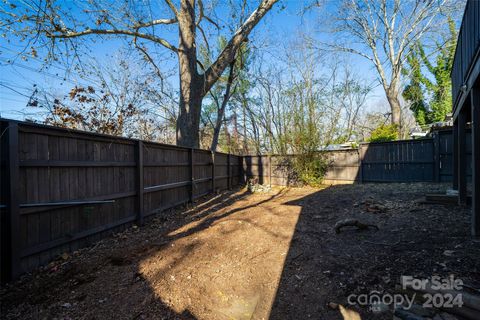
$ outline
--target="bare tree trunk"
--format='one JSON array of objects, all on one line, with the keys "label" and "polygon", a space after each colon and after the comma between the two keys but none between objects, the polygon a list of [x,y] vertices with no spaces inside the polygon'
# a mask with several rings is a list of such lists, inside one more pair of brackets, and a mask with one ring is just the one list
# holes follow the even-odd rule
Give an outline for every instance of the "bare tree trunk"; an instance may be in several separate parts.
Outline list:
[{"label": "bare tree trunk", "polygon": [[196,34],[195,13],[195,0],[182,0],[180,10],[178,14],[179,32],[179,48],[178,52],[179,66],[180,88],[179,116],[177,120],[177,144],[182,146],[195,147],[199,147],[199,127],[201,108],[203,97],[202,91],[204,82],[197,70],[195,32]]},{"label": "bare tree trunk", "polygon": [[177,15],[180,35],[178,51],[179,63],[180,89],[180,112],[177,121],[177,144],[181,146],[192,147],[199,147],[199,128],[202,102],[203,98],[221,75],[226,67],[235,59],[235,54],[242,42],[246,40],[248,35],[254,27],[260,20],[272,7],[279,0],[263,0],[259,6],[250,16],[234,35],[215,62],[201,76],[197,71],[197,61],[195,37],[196,30],[195,13],[195,0],[181,0],[181,8]]},{"label": "bare tree trunk", "polygon": [[251,31],[278,0],[263,0],[257,8],[237,31],[220,54],[215,62],[205,71],[203,75],[199,75],[196,68],[197,60],[195,38],[196,27],[195,20],[195,0],[181,0],[181,9],[178,15],[178,21],[180,33],[180,44],[178,50],[180,73],[180,113],[177,122],[177,144],[182,146],[193,147],[199,147],[199,126],[201,111],[201,107],[203,98],[221,75],[223,71],[231,62],[235,60],[235,55],[242,42],[246,40]]},{"label": "bare tree trunk", "polygon": [[199,147],[199,132],[201,108],[203,98],[200,92],[202,90],[201,85],[203,83],[192,79],[187,75],[181,75],[180,88],[180,99],[179,110],[180,108],[179,116],[177,120],[177,144],[181,146],[194,147]]},{"label": "bare tree trunk", "polygon": [[[228,130],[228,127],[226,125],[223,127],[224,131],[224,134],[226,138],[227,142],[227,152],[230,153],[231,153],[231,138],[230,134]],[[226,124],[227,120],[226,122],[225,113],[224,115],[223,122]]]},{"label": "bare tree trunk", "polygon": [[246,101],[244,97],[242,97],[242,106],[243,124],[243,155],[245,155],[249,154],[247,138],[247,129],[246,110]]},{"label": "bare tree trunk", "polygon": [[231,88],[234,78],[234,72],[235,60],[233,60],[230,65],[229,75],[228,78],[224,96],[222,104],[219,108],[218,112],[212,140],[211,147],[210,149],[213,151],[216,151],[219,135],[225,112],[226,107],[228,102],[230,98],[230,94]]},{"label": "bare tree trunk", "polygon": [[399,95],[398,90],[387,90],[386,93],[388,102],[389,102],[390,107],[392,116],[391,117],[391,123],[397,125],[399,130],[400,130],[401,122],[401,109],[400,102],[398,97]]},{"label": "bare tree trunk", "polygon": [[233,129],[234,147],[234,152],[237,153],[239,152],[239,148],[238,150],[239,144],[239,132],[238,127],[239,129],[238,122],[238,115],[237,110],[235,105],[234,104],[233,113]]}]

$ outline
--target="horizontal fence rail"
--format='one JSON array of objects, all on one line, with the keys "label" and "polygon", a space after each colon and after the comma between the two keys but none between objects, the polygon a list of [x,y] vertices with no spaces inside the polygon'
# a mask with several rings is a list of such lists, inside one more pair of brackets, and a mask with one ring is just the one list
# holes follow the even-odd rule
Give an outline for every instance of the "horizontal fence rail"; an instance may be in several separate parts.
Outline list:
[{"label": "horizontal fence rail", "polygon": [[112,231],[118,231],[133,223],[142,224],[145,218],[170,208],[193,201],[208,194],[228,189],[242,182],[242,157],[221,153],[162,144],[58,128],[22,122],[1,120],[1,150],[2,156],[0,173],[2,185],[0,200],[1,220],[1,254],[2,280],[7,280],[47,263],[59,255],[88,245],[104,237]]}]

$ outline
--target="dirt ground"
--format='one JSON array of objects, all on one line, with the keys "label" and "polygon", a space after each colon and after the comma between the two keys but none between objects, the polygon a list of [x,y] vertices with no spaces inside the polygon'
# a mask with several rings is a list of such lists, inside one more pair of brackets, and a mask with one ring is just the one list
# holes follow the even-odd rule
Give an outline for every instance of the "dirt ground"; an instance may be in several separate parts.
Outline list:
[{"label": "dirt ground", "polygon": [[[393,294],[402,274],[426,279],[434,275],[445,277],[452,274],[472,286],[480,286],[480,245],[469,238],[469,210],[453,205],[426,204],[421,202],[425,193],[446,191],[446,184],[364,184],[326,187],[322,189],[304,188],[278,189],[252,194],[244,189],[217,196],[190,209],[186,208],[166,212],[149,221],[142,227],[134,227],[58,260],[17,282],[1,288],[1,313],[5,319],[307,319],[343,319],[338,311],[327,307],[328,302],[346,304],[349,294],[367,293],[373,290]],[[335,222],[346,218],[353,218],[378,226],[379,230],[346,228],[338,235],[334,229]],[[372,314],[367,307],[351,306],[366,319],[392,319],[392,310]]]}]

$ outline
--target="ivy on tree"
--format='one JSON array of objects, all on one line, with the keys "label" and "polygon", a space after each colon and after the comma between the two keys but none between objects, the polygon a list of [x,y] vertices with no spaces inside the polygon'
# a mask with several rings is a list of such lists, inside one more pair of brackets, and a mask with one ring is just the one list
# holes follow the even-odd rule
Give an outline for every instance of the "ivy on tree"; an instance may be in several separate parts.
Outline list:
[{"label": "ivy on tree", "polygon": [[427,125],[435,122],[444,121],[447,114],[451,112],[452,108],[451,85],[451,80],[450,75],[453,62],[456,44],[457,34],[453,20],[449,18],[449,35],[444,43],[437,43],[436,48],[438,51],[434,62],[431,62],[426,52],[423,44],[417,43],[407,59],[409,67],[404,70],[404,74],[408,76],[409,80],[408,84],[404,89],[403,96],[410,104],[410,108],[414,114],[416,120],[419,125]]}]

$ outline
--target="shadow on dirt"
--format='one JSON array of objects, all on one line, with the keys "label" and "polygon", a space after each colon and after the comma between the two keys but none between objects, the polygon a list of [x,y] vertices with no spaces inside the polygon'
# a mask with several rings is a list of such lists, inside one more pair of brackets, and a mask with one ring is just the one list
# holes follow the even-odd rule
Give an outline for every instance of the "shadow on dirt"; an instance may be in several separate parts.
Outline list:
[{"label": "shadow on dirt", "polygon": [[[361,295],[376,292],[382,294],[399,292],[396,287],[402,275],[410,275],[419,278],[427,279],[435,275],[446,278],[453,273],[467,283],[474,283],[475,288],[479,286],[480,270],[477,262],[480,257],[480,252],[469,236],[469,209],[452,205],[434,205],[421,202],[425,192],[438,192],[448,185],[418,183],[414,184],[392,184],[372,184],[333,186],[288,203],[302,207],[301,212],[283,269],[276,296],[271,309],[270,319],[296,319],[300,318],[329,319],[342,319],[339,311],[330,309],[329,303],[341,304],[359,313],[362,319],[392,319],[393,313],[391,304],[379,312],[372,312],[368,304],[360,305],[356,299]],[[343,219],[355,219],[364,223],[378,226],[378,231],[373,228],[362,230],[347,227],[337,234],[333,226]],[[349,304],[348,296],[353,301],[355,305]],[[454,254],[450,255],[448,250],[454,250]]]},{"label": "shadow on dirt", "polygon": [[[453,273],[462,277],[465,282],[480,278],[479,253],[469,242],[469,216],[466,208],[421,204],[418,200],[428,191],[437,191],[445,186],[426,184],[333,185],[323,190],[282,190],[269,194],[251,196],[247,191],[232,192],[212,198],[190,209],[174,210],[157,216],[140,228],[132,228],[51,266],[1,290],[2,316],[8,319],[67,318],[75,319],[106,318],[129,319],[255,319],[259,318],[282,319],[341,319],[339,311],[327,308],[329,301],[348,306],[347,296],[375,291],[393,293],[400,276],[405,274],[427,279],[434,274],[444,276]],[[338,235],[334,230],[335,223],[348,217],[380,227],[378,231],[371,229],[359,231],[354,228],[345,228]],[[370,313],[367,306],[351,307],[362,315],[362,319],[392,319],[392,312]],[[453,250],[454,254],[450,256],[444,254],[445,250]]]},{"label": "shadow on dirt", "polygon": [[[138,319],[196,319],[186,305],[183,310],[173,309],[171,305],[177,305],[176,301],[164,301],[159,293],[153,288],[155,279],[161,278],[168,271],[174,269],[192,254],[196,252],[198,246],[205,245],[205,239],[183,242],[183,238],[191,238],[233,214],[262,204],[282,195],[282,191],[271,195],[262,200],[229,210],[232,205],[247,198],[251,193],[245,190],[238,192],[228,192],[213,197],[191,208],[170,210],[154,217],[141,228],[134,228],[106,239],[89,248],[84,249],[78,257],[74,255],[51,264],[43,270],[24,277],[19,281],[1,288],[1,314],[9,319],[22,318],[103,318]],[[156,256],[160,260],[168,260],[164,268],[155,268],[155,275],[149,274],[145,275],[142,269],[142,262]],[[168,251],[175,246],[181,246],[180,250]]]}]

